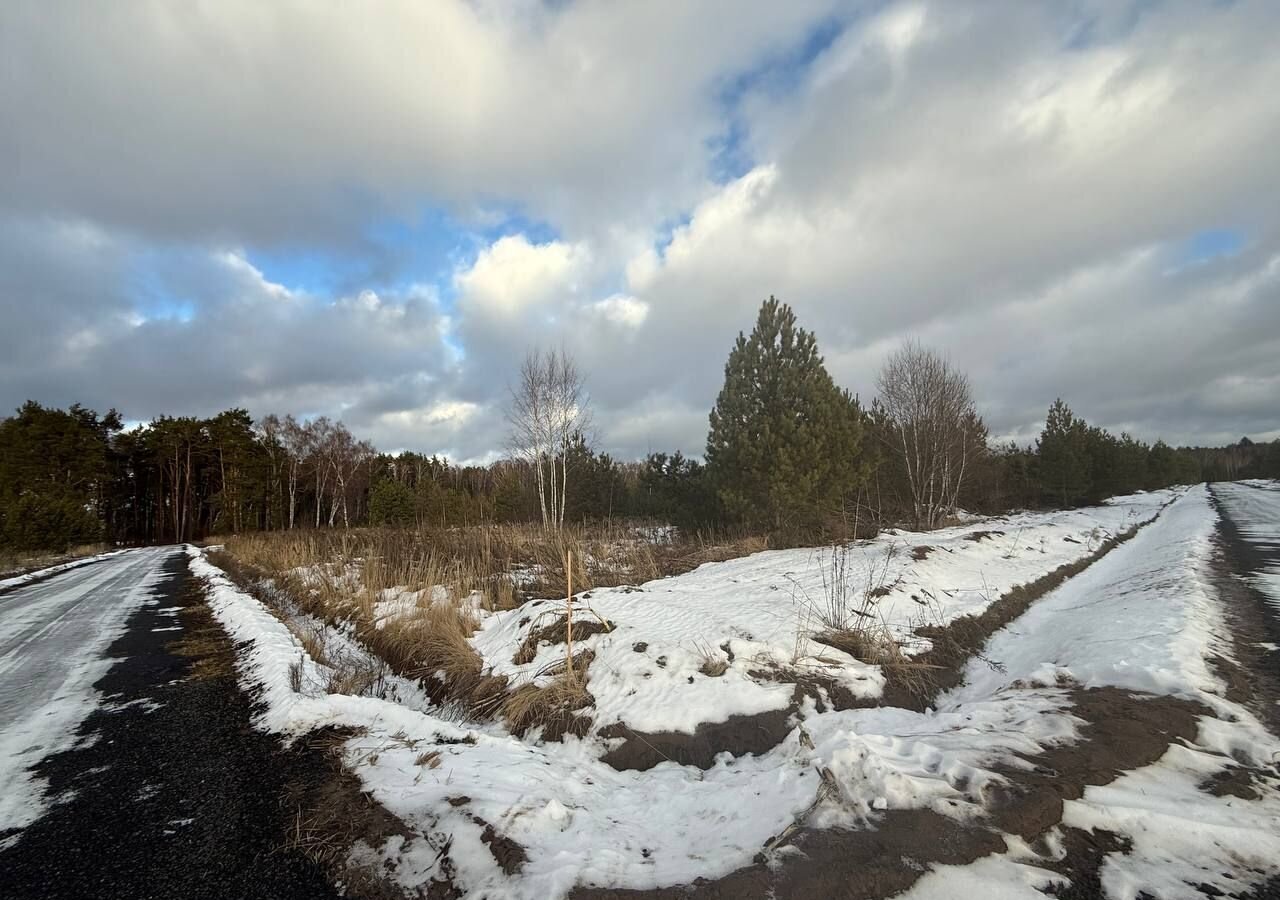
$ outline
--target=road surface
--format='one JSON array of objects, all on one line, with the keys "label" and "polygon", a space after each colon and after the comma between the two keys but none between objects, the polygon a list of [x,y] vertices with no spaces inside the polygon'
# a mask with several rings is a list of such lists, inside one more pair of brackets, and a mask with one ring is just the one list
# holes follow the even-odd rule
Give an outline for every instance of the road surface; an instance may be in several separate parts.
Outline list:
[{"label": "road surface", "polygon": [[181,551],[170,549],[138,549],[0,594],[0,834],[31,822],[44,807],[41,797],[43,786],[28,770],[43,758],[73,745],[75,730],[101,700],[92,687],[112,666],[105,650],[124,632],[130,615],[150,599],[166,577],[165,563]]},{"label": "road surface", "polygon": [[237,687],[232,646],[206,610],[199,584],[190,576],[182,547],[131,550],[0,594],[0,896],[20,898],[220,898],[224,897],[327,898],[336,896],[316,865],[289,841],[295,811],[284,802],[290,791],[304,789],[325,771],[317,750],[287,750],[251,726],[251,700]]}]

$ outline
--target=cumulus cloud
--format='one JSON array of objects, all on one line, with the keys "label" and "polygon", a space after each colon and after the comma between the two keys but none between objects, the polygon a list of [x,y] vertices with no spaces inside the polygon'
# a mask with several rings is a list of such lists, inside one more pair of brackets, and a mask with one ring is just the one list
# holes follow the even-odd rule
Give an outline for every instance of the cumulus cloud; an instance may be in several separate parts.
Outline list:
[{"label": "cumulus cloud", "polygon": [[[411,447],[483,460],[502,448],[505,389],[527,347],[565,346],[586,371],[604,447],[624,457],[673,447],[699,453],[728,348],[770,293],[790,302],[818,338],[836,380],[867,397],[883,356],[908,334],[939,347],[970,374],[993,432],[1026,440],[1059,394],[1092,422],[1189,443],[1275,435],[1280,352],[1280,170],[1271,160],[1280,137],[1280,59],[1269,47],[1280,13],[1269,3],[1074,3],[668,4],[393,2],[368,9],[232,2],[201,6],[8,3],[0,14],[0,165],[14,176],[0,181],[0,399],[118,405],[137,417],[226,406],[340,416],[387,448]],[[305,290],[253,263],[257,250],[287,245],[360,256],[372,223],[411,220],[426,205],[451,210],[457,252],[442,274]],[[514,215],[523,225],[495,234],[485,229]]]},{"label": "cumulus cloud", "polygon": [[476,3],[465,0],[387,0],[374,11],[358,5],[234,0],[170,7],[146,2],[58,4],[19,0],[5,4],[0,39],[6,89],[0,93],[0,121],[17,125],[0,131],[0,167],[23,175],[0,183],[0,202],[22,209],[56,209],[152,233],[274,242],[350,239],[362,214],[402,210],[425,195],[472,214],[511,200],[540,216],[571,224],[650,220],[678,213],[707,181],[706,158],[696,150],[722,132],[716,93],[723,82],[800,39],[834,4],[829,0],[777,3],[755,0],[723,4]]}]

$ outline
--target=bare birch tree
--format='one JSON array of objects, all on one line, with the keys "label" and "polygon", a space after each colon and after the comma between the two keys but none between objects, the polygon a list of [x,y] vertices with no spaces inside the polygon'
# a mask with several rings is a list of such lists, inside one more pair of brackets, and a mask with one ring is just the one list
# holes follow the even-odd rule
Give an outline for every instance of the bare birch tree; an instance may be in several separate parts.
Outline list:
[{"label": "bare birch tree", "polygon": [[285,465],[288,500],[288,529],[294,529],[296,522],[297,501],[302,471],[307,460],[312,455],[312,435],[310,429],[298,422],[292,415],[288,415],[280,425],[279,436],[285,456]]},{"label": "bare birch tree", "polygon": [[938,526],[944,517],[955,510],[964,480],[986,446],[986,430],[974,406],[968,379],[942,356],[910,339],[888,358],[879,375],[878,382],[882,437],[889,451],[902,466],[916,528],[931,529]]},{"label": "bare birch tree", "polygon": [[325,493],[329,481],[330,469],[329,460],[330,446],[334,433],[333,423],[326,416],[320,416],[307,424],[304,428],[308,435],[309,462],[315,481],[315,528],[321,527]]},{"label": "bare birch tree", "polygon": [[589,401],[577,363],[563,350],[532,350],[526,356],[520,371],[518,384],[511,388],[507,416],[510,426],[509,449],[515,457],[524,461],[533,471],[544,528],[555,530],[563,526],[570,473],[569,448],[580,435],[586,441],[590,425]]}]

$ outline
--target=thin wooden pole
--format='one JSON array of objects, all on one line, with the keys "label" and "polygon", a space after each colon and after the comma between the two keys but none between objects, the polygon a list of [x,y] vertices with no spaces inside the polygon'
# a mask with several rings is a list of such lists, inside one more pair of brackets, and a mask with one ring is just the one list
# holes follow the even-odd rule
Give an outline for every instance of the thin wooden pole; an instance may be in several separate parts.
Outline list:
[{"label": "thin wooden pole", "polygon": [[576,679],[576,673],[573,666],[573,646],[572,616],[573,612],[572,599],[572,550],[568,549],[566,553],[566,578],[567,588],[566,611],[566,670],[570,679]]}]

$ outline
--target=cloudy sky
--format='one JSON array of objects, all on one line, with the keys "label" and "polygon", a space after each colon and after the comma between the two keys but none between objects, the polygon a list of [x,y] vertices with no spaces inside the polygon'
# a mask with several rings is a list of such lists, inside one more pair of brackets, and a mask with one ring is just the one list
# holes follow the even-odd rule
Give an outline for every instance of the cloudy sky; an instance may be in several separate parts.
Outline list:
[{"label": "cloudy sky", "polygon": [[505,390],[526,347],[565,345],[586,370],[602,446],[624,458],[673,447],[700,454],[728,348],[770,293],[790,303],[819,340],[835,380],[868,398],[882,358],[906,336],[919,336],[968,372],[992,432],[1030,438],[1058,394],[1092,422],[1181,443],[1275,436],[1280,425],[1280,5],[1273,2],[827,2],[823,0],[617,3],[582,0],[389,0],[364,4],[245,0],[91,3],[7,0],[0,9],[0,407],[79,402],[142,421],[160,412],[206,414],[228,407],[338,417],[385,449],[411,448],[482,460],[502,447]]}]

